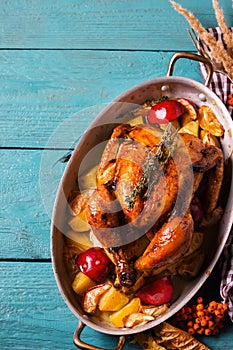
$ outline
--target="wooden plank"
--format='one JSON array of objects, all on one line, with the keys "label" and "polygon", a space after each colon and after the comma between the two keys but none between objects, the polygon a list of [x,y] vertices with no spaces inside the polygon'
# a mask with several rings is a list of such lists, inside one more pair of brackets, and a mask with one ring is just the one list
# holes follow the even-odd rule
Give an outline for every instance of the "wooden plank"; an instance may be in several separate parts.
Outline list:
[{"label": "wooden plank", "polygon": [[[64,164],[59,163],[53,167],[53,164],[65,151],[50,152],[51,157],[47,153],[46,157],[46,163],[42,163],[43,151],[15,150],[1,150],[0,157],[1,164],[5,164],[1,168],[0,191],[0,205],[1,209],[0,222],[0,234],[1,238],[0,251],[0,259],[48,259],[50,256],[50,221],[52,208],[58,184],[62,175],[64,168]],[[44,189],[45,181],[49,182]],[[47,162],[50,158],[51,162]]]},{"label": "wooden plank", "polygon": [[[0,269],[1,273],[0,286],[1,303],[0,306],[0,320],[1,324],[0,331],[0,338],[1,350],[11,349],[15,347],[19,350],[32,350],[39,348],[44,350],[51,349],[77,349],[73,344],[73,334],[77,326],[78,321],[68,308],[61,296],[56,285],[52,269],[51,264],[47,263],[0,263]],[[83,331],[82,340],[96,345],[103,346],[110,349],[115,341],[117,341],[117,337],[107,336],[87,328]],[[128,346],[125,349],[136,349],[136,347]]]},{"label": "wooden plank", "polygon": [[[130,1],[123,0],[119,1],[102,0],[97,2],[93,0],[86,1],[66,0],[57,1],[35,0],[6,0],[0,4],[0,18],[1,28],[0,44],[1,48],[66,48],[85,49],[148,50],[189,50],[193,48],[187,33],[188,24],[185,19],[173,9],[169,1],[134,0]],[[177,1],[194,13],[205,26],[217,26],[210,0],[203,0],[198,3],[187,0]],[[229,25],[233,24],[231,1],[227,0],[219,0],[220,4],[223,8]]]},{"label": "wooden plank", "polygon": [[[1,298],[0,311],[0,341],[2,350],[11,350],[14,346],[19,350],[33,350],[39,348],[44,350],[51,349],[76,349],[72,344],[73,334],[77,325],[77,319],[71,312],[66,305],[59,292],[54,279],[52,268],[50,263],[12,263],[0,262],[1,277],[0,282],[0,294]],[[225,328],[222,334],[217,337],[203,337],[202,341],[213,350],[232,350],[232,336],[233,326],[232,324]],[[82,336],[83,341],[108,349],[112,349],[118,338],[103,334],[86,327]],[[138,346],[127,343],[124,350],[140,350]]]},{"label": "wooden plank", "polygon": [[[156,77],[160,77],[166,74],[168,63],[171,56],[171,52],[128,52],[55,50],[49,51],[25,50],[13,51],[0,51],[0,83],[1,87],[0,94],[0,128],[1,132],[0,147],[45,147],[49,142],[49,147],[69,147],[70,138],[75,139],[84,131],[103,104],[108,103],[119,94],[138,83]],[[177,63],[175,74],[201,80],[198,64],[187,60],[183,60]],[[62,123],[75,115],[76,125],[71,124],[72,128],[68,127],[69,121],[65,124],[62,137],[51,144],[52,135]],[[94,106],[90,112],[89,106]]]}]

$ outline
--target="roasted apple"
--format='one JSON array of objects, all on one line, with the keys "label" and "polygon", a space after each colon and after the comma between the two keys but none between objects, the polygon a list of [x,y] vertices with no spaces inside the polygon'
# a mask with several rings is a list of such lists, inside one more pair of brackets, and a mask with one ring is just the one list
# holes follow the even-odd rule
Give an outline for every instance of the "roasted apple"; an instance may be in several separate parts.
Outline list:
[{"label": "roasted apple", "polygon": [[104,284],[97,285],[87,290],[83,297],[82,302],[82,307],[85,312],[90,313],[94,313],[97,307],[101,296],[108,291],[111,287],[111,285],[106,283],[102,283]]},{"label": "roasted apple", "polygon": [[170,276],[166,276],[159,278],[145,286],[136,293],[136,296],[139,297],[142,302],[143,303],[149,305],[153,305],[157,306],[170,302],[171,299],[173,294],[173,285]]},{"label": "roasted apple", "polygon": [[167,122],[171,122],[172,120],[176,119],[182,115],[184,113],[185,109],[183,105],[179,102],[176,100],[165,100],[155,104],[151,109],[148,114],[148,122],[151,124],[162,124]]},{"label": "roasted apple", "polygon": [[106,254],[105,255],[104,249],[97,247],[95,248],[93,247],[79,254],[76,260],[77,265],[80,270],[86,275],[92,279],[98,282],[100,282],[104,280],[107,276],[109,272],[110,266],[110,261]]}]

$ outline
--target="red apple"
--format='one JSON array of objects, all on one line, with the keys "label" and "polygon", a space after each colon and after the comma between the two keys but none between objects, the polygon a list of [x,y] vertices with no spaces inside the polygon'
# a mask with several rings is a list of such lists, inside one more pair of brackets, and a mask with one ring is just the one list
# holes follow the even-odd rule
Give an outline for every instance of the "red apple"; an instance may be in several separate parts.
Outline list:
[{"label": "red apple", "polygon": [[104,280],[107,276],[109,272],[110,266],[110,260],[103,249],[98,247],[94,248],[94,247],[83,252],[78,255],[76,261],[77,265],[81,271],[82,272],[89,277],[94,280],[98,282],[100,282]]},{"label": "red apple", "polygon": [[85,312],[90,313],[94,313],[96,309],[99,302],[101,296],[111,288],[111,285],[106,283],[103,284],[94,286],[87,290],[83,297],[82,302],[82,308]]},{"label": "red apple", "polygon": [[169,122],[181,116],[185,111],[183,104],[182,104],[176,100],[166,100],[159,102],[152,107],[148,114],[147,118],[149,123],[152,124],[161,124]]},{"label": "red apple", "polygon": [[143,303],[147,305],[152,305],[157,306],[170,302],[171,299],[173,294],[173,290],[174,290],[172,281],[170,276],[164,276],[148,284],[141,289],[136,293],[136,296],[139,297],[142,302]]}]

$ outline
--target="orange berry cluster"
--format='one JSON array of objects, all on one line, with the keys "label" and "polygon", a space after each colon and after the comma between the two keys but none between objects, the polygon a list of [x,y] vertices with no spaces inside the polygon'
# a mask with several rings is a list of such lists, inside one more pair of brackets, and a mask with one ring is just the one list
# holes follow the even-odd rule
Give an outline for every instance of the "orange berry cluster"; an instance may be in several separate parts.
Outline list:
[{"label": "orange berry cluster", "polygon": [[173,325],[192,334],[206,335],[206,336],[218,334],[224,326],[224,321],[226,314],[227,309],[227,305],[225,304],[214,301],[209,302],[207,306],[204,305],[202,297],[197,297],[197,304],[195,304],[190,306],[186,305],[180,310],[175,314],[171,321]]},{"label": "orange berry cluster", "polygon": [[227,104],[231,106],[233,106],[233,94],[232,93],[228,95],[227,98]]}]

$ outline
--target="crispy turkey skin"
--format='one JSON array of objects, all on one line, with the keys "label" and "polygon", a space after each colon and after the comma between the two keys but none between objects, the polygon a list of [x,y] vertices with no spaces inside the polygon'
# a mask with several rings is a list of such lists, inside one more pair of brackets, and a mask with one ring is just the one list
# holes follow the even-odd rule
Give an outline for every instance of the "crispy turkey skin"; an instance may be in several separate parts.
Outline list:
[{"label": "crispy turkey skin", "polygon": [[[134,263],[134,268],[139,271],[145,271],[149,270],[162,271],[169,265],[178,261],[188,250],[191,243],[194,226],[192,216],[189,209],[192,198],[202,179],[204,172],[210,172],[211,183],[217,175],[219,181],[215,181],[214,190],[209,189],[209,194],[206,200],[207,206],[206,210],[208,214],[215,209],[221,185],[223,174],[223,155],[221,150],[214,146],[206,147],[200,139],[192,135],[184,134],[173,136],[173,144],[169,138],[164,141],[164,131],[157,127],[146,124],[131,126],[127,124],[121,124],[114,129],[111,137],[106,146],[101,159],[97,174],[97,188],[92,195],[86,206],[86,217],[95,235],[105,248],[123,247],[146,234],[151,241],[145,251]],[[117,261],[118,257],[123,261],[124,249],[119,252],[115,249],[113,261]]]}]

